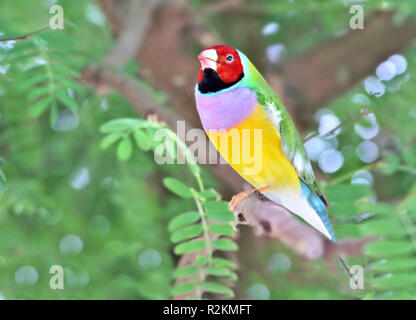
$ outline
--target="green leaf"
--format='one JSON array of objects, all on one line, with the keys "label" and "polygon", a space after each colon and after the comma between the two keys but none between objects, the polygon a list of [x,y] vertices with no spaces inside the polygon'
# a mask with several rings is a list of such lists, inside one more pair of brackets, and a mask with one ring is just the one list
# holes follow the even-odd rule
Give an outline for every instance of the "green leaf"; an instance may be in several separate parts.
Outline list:
[{"label": "green leaf", "polygon": [[201,225],[193,225],[188,227],[182,228],[174,232],[171,236],[171,240],[174,244],[175,243],[192,238],[202,235],[203,229]]},{"label": "green leaf", "polygon": [[0,180],[3,180],[4,182],[7,181],[6,177],[3,171],[1,169],[0,171]]},{"label": "green leaf", "polygon": [[153,151],[157,146],[158,146],[162,143],[156,139],[155,138],[155,137],[157,130],[158,129],[152,126],[147,126],[144,128],[146,131],[148,136],[151,137],[151,142]]},{"label": "green leaf", "polygon": [[199,195],[203,198],[208,199],[216,199],[220,197],[220,195],[215,189],[209,188],[211,189],[206,189],[200,192],[199,191]]},{"label": "green leaf", "polygon": [[363,185],[357,184],[353,185],[349,184],[339,184],[335,185],[330,185],[326,187],[327,194],[326,198],[332,202],[337,202],[354,201],[361,198],[365,197],[369,197],[371,193],[371,188],[367,185]]},{"label": "green leaf", "polygon": [[343,202],[338,202],[334,203],[328,208],[328,212],[332,215],[336,216],[337,217],[347,217],[355,215],[358,211],[356,207],[356,204],[352,201],[347,201]]},{"label": "green leaf", "polygon": [[412,270],[416,269],[416,258],[410,257],[408,258],[391,258],[379,260],[371,264],[371,269],[377,272],[394,272]]},{"label": "green leaf", "polygon": [[371,282],[372,286],[378,289],[384,289],[388,290],[397,289],[408,288],[416,285],[416,273],[394,273],[392,274],[388,274],[381,277],[374,278]]},{"label": "green leaf", "polygon": [[25,90],[42,82],[48,79],[48,76],[45,74],[40,74],[33,77],[28,78],[25,80],[21,81],[17,84],[17,88],[21,90]]},{"label": "green leaf", "polygon": [[229,211],[213,211],[207,210],[206,212],[206,216],[210,219],[216,221],[231,222],[235,221],[235,217],[233,213]]},{"label": "green leaf", "polygon": [[81,90],[81,89],[80,85],[79,85],[70,79],[63,76],[59,74],[55,74],[54,77],[55,80],[65,87],[70,88],[76,91],[76,92],[80,92]]},{"label": "green leaf", "polygon": [[192,191],[191,193],[191,188],[189,187],[179,180],[174,178],[168,177],[163,180],[163,182],[166,188],[177,195],[184,198],[192,198],[193,196]]},{"label": "green leaf", "polygon": [[362,299],[363,300],[374,300],[374,292],[369,292],[371,293],[367,293]]},{"label": "green leaf", "polygon": [[220,250],[227,251],[236,251],[238,250],[238,246],[231,240],[226,238],[222,238],[214,241],[213,242],[214,247]]},{"label": "green leaf", "polygon": [[225,267],[215,266],[211,266],[213,267],[207,267],[205,268],[206,272],[210,275],[217,276],[228,276],[231,274],[230,270]]},{"label": "green leaf", "polygon": [[404,162],[408,165],[413,167],[416,166],[416,155],[414,153],[407,149],[403,149],[405,150],[402,150],[402,155]]},{"label": "green leaf", "polygon": [[[163,144],[164,148],[166,151],[166,156],[170,159],[172,160],[172,164],[173,162],[173,160],[176,159],[176,144],[175,139],[172,139],[172,137],[168,135],[163,139],[164,141],[160,144]],[[166,130],[168,129],[164,129],[162,130]]]},{"label": "green leaf", "polygon": [[180,141],[178,137],[177,142],[180,147],[181,142],[183,144],[183,148],[187,148],[182,152],[184,152],[185,158],[186,163],[189,169],[194,176],[198,177],[200,174],[201,170],[195,159],[194,155],[192,153],[187,147],[187,146]]},{"label": "green leaf", "polygon": [[49,108],[51,101],[50,97],[45,99],[40,100],[32,106],[30,108],[28,112],[29,116],[32,117],[37,117],[39,116]]},{"label": "green leaf", "polygon": [[236,263],[230,260],[222,258],[213,258],[213,262],[212,260],[214,266],[222,266],[234,269],[238,268],[237,267]]},{"label": "green leaf", "polygon": [[104,149],[105,149],[112,145],[122,137],[124,135],[121,133],[112,133],[114,134],[109,134],[102,139],[101,144],[101,148]]},{"label": "green leaf", "polygon": [[415,300],[416,296],[415,292],[404,291],[403,289],[398,289],[400,290],[394,291],[390,290],[376,295],[374,299],[381,300]]},{"label": "green leaf", "polygon": [[44,71],[42,70],[46,67],[45,66],[44,64],[33,64],[33,65],[26,67],[21,71],[21,75],[22,73],[25,77],[29,77],[33,76],[30,74],[33,73],[33,75],[39,73],[39,69],[40,70]]},{"label": "green leaf", "polygon": [[119,142],[117,150],[117,155],[119,159],[123,161],[127,161],[131,156],[132,152],[132,144],[131,139],[127,136],[126,136]]},{"label": "green leaf", "polygon": [[144,127],[146,122],[146,121],[140,119],[128,118],[121,118],[123,119],[118,119],[112,120],[104,124],[100,127],[100,132],[105,133],[111,133],[121,131],[130,130],[134,128]]},{"label": "green leaf", "polygon": [[53,65],[55,68],[58,64],[58,62],[61,66],[63,62],[64,63],[70,66],[73,66],[77,68],[82,68],[82,63],[68,55],[68,51],[65,51],[65,55],[63,55],[55,51],[52,51],[48,53],[54,61]]},{"label": "green leaf", "polygon": [[198,273],[198,268],[194,266],[183,266],[185,267],[181,267],[175,270],[173,276],[175,279],[188,277],[193,276]]},{"label": "green leaf", "polygon": [[171,232],[177,229],[191,224],[199,220],[200,218],[200,214],[196,211],[188,211],[190,212],[183,213],[179,215],[172,219],[168,225],[168,230]]},{"label": "green leaf", "polygon": [[9,64],[13,62],[14,64],[21,63],[29,59],[30,58],[34,58],[38,56],[39,52],[31,41],[28,41],[24,42],[17,42],[15,46],[9,50],[7,56],[6,55],[6,60]]},{"label": "green leaf", "polygon": [[228,296],[229,297],[233,297],[234,295],[232,290],[225,286],[221,284],[213,282],[204,282],[202,286],[203,289],[208,292],[220,294],[224,294]]},{"label": "green leaf", "polygon": [[201,240],[197,239],[198,240],[193,240],[179,244],[180,245],[175,246],[174,251],[174,253],[178,255],[182,255],[188,253],[195,252],[203,250],[206,246],[205,240]]},{"label": "green leaf", "polygon": [[395,207],[394,206],[382,203],[372,203],[368,202],[360,201],[357,205],[359,212],[363,213],[368,212],[385,215],[393,215],[395,211]]},{"label": "green leaf", "polygon": [[208,227],[211,232],[218,235],[230,236],[231,237],[235,236],[235,231],[233,227],[229,224],[212,224]]},{"label": "green leaf", "polygon": [[397,169],[400,163],[400,158],[395,155],[390,155],[386,157],[385,158],[386,167],[383,168],[383,173],[386,175],[390,175],[394,173]]},{"label": "green leaf", "polygon": [[54,100],[52,100],[52,104],[50,109],[49,122],[52,127],[55,123],[57,119],[58,115],[58,108]]},{"label": "green leaf", "polygon": [[195,289],[196,285],[195,283],[183,283],[175,286],[172,290],[171,294],[174,296],[180,295],[192,292]]},{"label": "green leaf", "polygon": [[33,101],[49,92],[49,87],[45,86],[46,87],[42,87],[34,88],[34,89],[30,91],[27,97],[28,101]]},{"label": "green leaf", "polygon": [[67,67],[66,65],[60,64],[53,64],[53,68],[58,71],[63,73],[65,75],[71,75],[72,77],[79,78],[81,77],[81,73],[77,70],[73,68]]},{"label": "green leaf", "polygon": [[229,210],[229,206],[228,202],[222,201],[207,201],[204,203],[204,207],[208,210],[217,211],[225,211],[232,212]]},{"label": "green leaf", "polygon": [[365,253],[373,257],[389,257],[412,254],[413,250],[413,246],[411,242],[407,241],[403,241],[383,240],[385,241],[370,242],[365,248]]},{"label": "green leaf", "polygon": [[70,110],[75,111],[78,109],[78,105],[75,102],[65,91],[60,88],[57,88],[55,91],[57,97],[59,101],[61,101],[64,105],[70,109]]},{"label": "green leaf", "polygon": [[202,255],[198,255],[198,256],[195,261],[195,263],[199,265],[203,265],[207,263],[208,262],[208,258],[206,256]]},{"label": "green leaf", "polygon": [[148,151],[151,149],[152,145],[152,141],[150,137],[142,130],[135,130],[133,133],[134,138],[137,145],[140,149],[144,151]]},{"label": "green leaf", "polygon": [[384,219],[374,219],[366,221],[359,225],[360,230],[365,234],[371,235],[392,236],[402,235],[405,236],[407,235],[407,231],[403,224],[397,219],[393,218],[386,218]]},{"label": "green leaf", "polygon": [[228,276],[229,280],[233,281],[237,281],[238,279],[238,277],[236,273],[231,271],[230,270],[230,275]]}]

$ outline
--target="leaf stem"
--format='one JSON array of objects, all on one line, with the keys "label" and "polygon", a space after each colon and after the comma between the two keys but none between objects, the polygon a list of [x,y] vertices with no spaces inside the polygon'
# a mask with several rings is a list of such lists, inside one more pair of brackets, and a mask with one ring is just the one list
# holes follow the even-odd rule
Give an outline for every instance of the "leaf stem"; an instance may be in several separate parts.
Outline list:
[{"label": "leaf stem", "polygon": [[206,222],[205,212],[198,194],[194,189],[190,190],[192,191],[197,208],[200,215],[202,227],[203,227],[204,238],[206,246],[207,254],[207,262],[210,266],[212,263],[212,247],[209,234],[207,220]]},{"label": "leaf stem", "polygon": [[41,57],[43,58],[46,63],[45,64],[46,73],[48,77],[48,88],[49,94],[52,100],[52,104],[51,121],[52,123],[54,113],[55,113],[56,106],[55,91],[54,93],[55,87],[55,83],[54,74],[52,69],[50,60],[48,55],[41,43],[37,38],[36,39],[35,37],[34,42],[39,52]]},{"label": "leaf stem", "polygon": [[382,168],[387,165],[383,162],[374,162],[372,163],[367,165],[360,168],[346,173],[338,177],[333,179],[327,184],[332,185],[338,184],[344,182],[352,177],[357,171],[364,170],[368,170]]}]

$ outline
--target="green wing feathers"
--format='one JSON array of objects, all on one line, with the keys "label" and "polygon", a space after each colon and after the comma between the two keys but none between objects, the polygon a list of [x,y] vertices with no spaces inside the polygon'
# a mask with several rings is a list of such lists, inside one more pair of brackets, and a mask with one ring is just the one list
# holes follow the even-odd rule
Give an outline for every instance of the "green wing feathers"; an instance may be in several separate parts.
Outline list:
[{"label": "green wing feathers", "polygon": [[294,167],[300,179],[311,188],[314,193],[320,197],[326,205],[326,202],[318,188],[314,175],[310,160],[303,144],[303,140],[296,128],[289,114],[284,106],[273,90],[253,65],[250,66],[255,70],[251,70],[252,78],[249,82],[251,89],[256,92],[260,103],[269,114],[271,119],[277,126],[281,136],[281,147],[283,152]]}]

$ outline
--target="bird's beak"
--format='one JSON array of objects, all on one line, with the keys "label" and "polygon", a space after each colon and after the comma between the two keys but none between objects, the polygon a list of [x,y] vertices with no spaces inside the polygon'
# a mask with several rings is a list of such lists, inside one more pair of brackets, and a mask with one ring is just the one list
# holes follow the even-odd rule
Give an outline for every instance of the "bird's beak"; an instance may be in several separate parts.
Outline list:
[{"label": "bird's beak", "polygon": [[201,68],[204,69],[208,68],[212,69],[216,71],[217,69],[217,60],[218,56],[216,50],[214,49],[208,49],[203,51],[199,54],[198,59],[199,59],[201,64]]}]

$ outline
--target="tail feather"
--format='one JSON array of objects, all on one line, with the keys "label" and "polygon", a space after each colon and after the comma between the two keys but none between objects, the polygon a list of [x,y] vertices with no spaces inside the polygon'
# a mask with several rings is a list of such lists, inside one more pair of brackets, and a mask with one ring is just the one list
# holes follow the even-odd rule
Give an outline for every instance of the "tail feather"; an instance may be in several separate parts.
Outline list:
[{"label": "tail feather", "polygon": [[268,199],[281,205],[293,213],[299,216],[329,239],[335,242],[335,236],[325,210],[325,206],[322,200],[312,192],[308,186],[301,181],[302,186],[300,191],[286,190],[272,190],[264,194]]},{"label": "tail feather", "polygon": [[325,208],[326,204],[326,200],[325,203],[321,198],[321,197],[315,194],[310,188],[310,187],[301,180],[301,183],[302,191],[308,202],[316,212],[330,235],[332,241],[336,242],[336,240],[333,229],[331,225],[330,221]]}]

